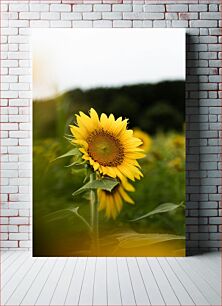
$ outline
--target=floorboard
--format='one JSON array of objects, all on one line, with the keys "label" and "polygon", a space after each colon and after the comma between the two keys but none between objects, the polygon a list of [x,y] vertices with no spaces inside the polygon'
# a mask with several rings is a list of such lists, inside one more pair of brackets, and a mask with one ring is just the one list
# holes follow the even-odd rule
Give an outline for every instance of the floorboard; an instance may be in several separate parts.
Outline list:
[{"label": "floorboard", "polygon": [[73,274],[67,294],[65,302],[65,305],[78,305],[80,294],[86,269],[87,261],[89,259],[85,258],[77,258],[77,261],[75,269]]},{"label": "floorboard", "polygon": [[122,302],[120,288],[120,284],[117,266],[117,258],[113,257],[109,257],[111,258],[107,258],[107,299],[108,305],[122,305]]},{"label": "floorboard", "polygon": [[126,258],[120,257],[121,258],[117,258],[117,264],[119,280],[120,284],[120,288],[122,304],[125,305],[136,305],[135,294],[132,286],[132,282],[130,276],[126,260]]},{"label": "floorboard", "polygon": [[212,253],[190,257],[172,257],[168,258],[164,257],[154,258],[137,257],[79,258],[53,258],[33,258],[29,252],[13,251],[1,252],[1,298],[0,305],[79,305],[83,306],[102,305],[118,306],[123,305],[190,305],[221,305],[221,258],[219,253]]}]

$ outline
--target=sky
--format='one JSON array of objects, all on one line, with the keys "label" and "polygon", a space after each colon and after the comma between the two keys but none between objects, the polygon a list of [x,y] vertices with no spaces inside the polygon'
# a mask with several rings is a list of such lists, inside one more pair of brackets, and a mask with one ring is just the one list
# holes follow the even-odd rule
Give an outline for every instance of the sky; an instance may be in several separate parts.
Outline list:
[{"label": "sky", "polygon": [[70,89],[79,88],[86,89],[99,86],[108,87],[139,83],[153,83],[165,80],[185,80],[185,29],[179,29],[94,29],[42,29],[32,29],[33,80],[33,98],[43,99],[52,96]]}]

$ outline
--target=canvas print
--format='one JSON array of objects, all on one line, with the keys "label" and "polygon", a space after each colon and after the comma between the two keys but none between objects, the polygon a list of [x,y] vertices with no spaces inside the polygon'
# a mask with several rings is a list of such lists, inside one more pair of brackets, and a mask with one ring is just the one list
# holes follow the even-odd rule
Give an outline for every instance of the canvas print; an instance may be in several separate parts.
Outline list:
[{"label": "canvas print", "polygon": [[33,80],[33,256],[185,256],[185,30],[179,29],[34,29],[32,35]]}]

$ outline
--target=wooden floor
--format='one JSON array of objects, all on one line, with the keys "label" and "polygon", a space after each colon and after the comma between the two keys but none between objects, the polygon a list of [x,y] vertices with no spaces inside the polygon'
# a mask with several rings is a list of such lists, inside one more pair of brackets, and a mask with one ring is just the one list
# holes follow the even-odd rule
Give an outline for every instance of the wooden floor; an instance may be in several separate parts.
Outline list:
[{"label": "wooden floor", "polygon": [[184,258],[32,258],[29,252],[16,252],[2,252],[1,257],[1,300],[0,305],[126,305],[221,305],[220,253],[216,253]]}]

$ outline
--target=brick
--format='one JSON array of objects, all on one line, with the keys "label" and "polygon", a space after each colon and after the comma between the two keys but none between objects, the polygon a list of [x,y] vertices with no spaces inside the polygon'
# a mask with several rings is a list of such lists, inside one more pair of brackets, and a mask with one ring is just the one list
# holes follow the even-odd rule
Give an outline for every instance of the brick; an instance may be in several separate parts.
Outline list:
[{"label": "brick", "polygon": [[92,28],[93,24],[92,21],[88,20],[83,20],[79,21],[72,21],[72,25],[75,29],[75,27],[79,28],[77,27],[82,28]]},{"label": "brick", "polygon": [[207,4],[189,4],[189,11],[199,12],[206,11],[207,11]]},{"label": "brick", "polygon": [[18,61],[16,60],[2,60],[2,64],[1,62],[2,67],[18,67]]},{"label": "brick", "polygon": [[165,13],[165,19],[173,20],[177,20],[178,18],[178,13]]},{"label": "brick", "polygon": [[40,13],[38,12],[23,12],[19,13],[19,19],[40,19]]},{"label": "brick", "polygon": [[93,11],[98,12],[107,12],[111,11],[111,5],[109,4],[94,4],[93,7]]},{"label": "brick", "polygon": [[9,36],[8,39],[8,43],[10,44],[14,44],[18,43],[21,44],[25,43],[29,43],[29,37],[20,35],[16,36]]},{"label": "brick", "polygon": [[133,23],[133,27],[138,28],[139,28],[143,27],[143,21],[141,20],[134,20]]},{"label": "brick", "polygon": [[83,13],[83,19],[88,20],[97,20],[102,18],[102,14],[99,12],[90,12],[86,13]]},{"label": "brick", "polygon": [[50,20],[50,25],[51,27],[62,28],[71,28],[72,23],[70,22],[72,21],[64,20],[60,21],[62,20],[52,20],[51,22]]},{"label": "brick", "polygon": [[208,44],[208,50],[211,51],[220,51],[221,49],[221,48],[220,44]]},{"label": "brick", "polygon": [[82,15],[81,13],[73,12],[71,13],[61,13],[61,20],[80,20],[82,19]]},{"label": "brick", "polygon": [[48,28],[50,24],[51,23],[47,20],[36,20],[32,21],[31,19],[30,24],[31,29],[32,27],[35,28]]},{"label": "brick", "polygon": [[73,5],[73,11],[82,12],[92,12],[93,8],[94,7],[90,4],[75,4],[77,5]]},{"label": "brick", "polygon": [[10,68],[9,70],[9,74],[12,75],[30,75],[31,71],[31,69],[29,68]]},{"label": "brick", "polygon": [[209,33],[209,29],[205,28],[201,28],[200,31],[200,36],[203,35],[208,35]]},{"label": "brick", "polygon": [[221,233],[210,233],[210,240],[216,240],[221,241],[222,237]]},{"label": "brick", "polygon": [[28,240],[28,234],[26,233],[10,233],[9,235],[9,239],[12,240]]},{"label": "brick", "polygon": [[201,36],[200,39],[200,43],[204,43],[208,44],[213,43],[217,43],[217,37],[215,36]]},{"label": "brick", "polygon": [[29,122],[30,120],[29,116],[25,115],[9,115],[9,121],[12,122]]},{"label": "brick", "polygon": [[183,27],[188,27],[188,21],[186,20],[172,20],[172,26],[175,27],[180,27],[178,28]]},{"label": "brick", "polygon": [[120,12],[104,12],[106,13],[102,13],[102,19],[108,19],[112,20],[116,19],[118,20],[123,18],[122,13]]},{"label": "brick", "polygon": [[[30,209],[19,209],[19,216],[24,217],[29,217],[30,215]],[[27,191],[25,192],[29,193],[30,191],[29,187],[25,186],[22,186],[23,190],[25,187]]]},{"label": "brick", "polygon": [[214,12],[213,13],[209,12],[201,12],[200,15],[200,19],[210,20],[211,19],[216,20],[220,20],[221,18],[221,14],[219,11],[218,13]]},{"label": "brick", "polygon": [[96,20],[94,21],[93,22],[93,27],[98,28],[96,27],[101,28],[99,27],[104,28],[112,28],[112,21],[110,20]]},{"label": "brick", "polygon": [[179,13],[179,19],[183,20],[198,19],[198,13]]},{"label": "brick", "polygon": [[212,82],[216,82],[220,83],[222,80],[221,76],[219,74],[218,76],[214,75],[215,76],[209,76],[209,81]]},{"label": "brick", "polygon": [[152,28],[152,21],[150,20],[143,20],[143,28]]},{"label": "brick", "polygon": [[132,27],[132,21],[128,20],[114,20],[113,23],[113,27],[123,28]]},{"label": "brick", "polygon": [[3,139],[2,140],[1,145],[5,146],[18,145],[18,140],[17,139],[5,138]]},{"label": "brick", "polygon": [[221,67],[221,61],[219,60],[210,60],[209,63],[209,67]]},{"label": "brick", "polygon": [[18,52],[8,52],[8,59],[30,59],[30,53],[28,52],[24,52],[18,51],[20,52],[16,51]]},{"label": "brick", "polygon": [[19,241],[19,247],[21,248],[25,247],[23,248],[30,248],[31,246],[31,241]]},{"label": "brick", "polygon": [[212,200],[212,202],[208,201],[209,202],[200,202],[199,204],[199,208],[202,209],[217,209],[218,207],[218,206],[217,202],[213,202]]},{"label": "brick", "polygon": [[162,13],[145,13],[129,12],[123,12],[123,19],[141,19],[139,20],[146,19],[164,19],[164,14]]},{"label": "brick", "polygon": [[139,4],[134,4],[133,7],[133,11],[136,12],[142,12],[143,10],[143,5]]},{"label": "brick", "polygon": [[157,13],[161,12],[165,12],[165,8],[164,5],[160,5],[156,4],[158,5],[144,5],[144,12],[159,12]]},{"label": "brick", "polygon": [[1,31],[1,35],[17,35],[18,33],[18,28],[14,27],[16,28],[10,28],[6,27],[4,28],[2,27]]},{"label": "brick", "polygon": [[6,82],[7,84],[7,82],[12,83],[14,83],[18,81],[18,77],[14,75],[5,75],[1,77],[1,79],[2,83]]},{"label": "brick", "polygon": [[191,233],[190,236],[191,234],[191,239],[193,240],[197,240],[199,241],[204,240],[208,240],[209,238],[209,234],[207,233]]},{"label": "brick", "polygon": [[9,105],[12,106],[29,106],[30,103],[29,102],[27,99],[12,99],[14,100],[9,100]]},{"label": "brick", "polygon": [[7,234],[9,233],[1,233],[1,239],[2,241],[7,240],[8,240],[9,235]]},{"label": "brick", "polygon": [[208,225],[207,227],[205,226],[199,226],[199,232],[216,232],[217,230],[217,226],[213,225]]},{"label": "brick", "polygon": [[219,35],[217,36],[221,35],[221,29],[219,28],[212,28],[214,29],[209,29],[210,35]]},{"label": "brick", "polygon": [[1,241],[0,244],[1,247],[4,248],[11,248],[12,247],[17,248],[18,246],[18,242],[16,241]]},{"label": "brick", "polygon": [[190,22],[190,26],[193,27],[201,27],[199,28],[203,27],[206,28],[204,27],[208,28],[217,27],[217,21],[215,20],[191,20]]},{"label": "brick", "polygon": [[27,233],[30,232],[30,226],[19,226],[19,232]]},{"label": "brick", "polygon": [[9,20],[9,27],[28,27],[29,25],[29,21],[27,20]]},{"label": "brick", "polygon": [[214,12],[218,11],[219,8],[217,4],[209,4],[209,11],[214,11]]},{"label": "brick", "polygon": [[2,91],[1,94],[1,98],[4,98],[2,99],[6,98],[10,99],[11,98],[18,98],[18,92],[12,91],[6,90],[8,91]]},{"label": "brick", "polygon": [[5,123],[1,125],[1,130],[18,130],[18,124],[16,123]]},{"label": "brick", "polygon": [[12,153],[12,155],[8,154],[9,162],[18,162],[18,156],[17,155],[13,155]]},{"label": "brick", "polygon": [[61,12],[67,12],[71,11],[71,5],[67,4],[51,4],[50,7],[50,11]]},{"label": "brick", "polygon": [[[4,217],[18,216],[18,211],[14,209],[15,210],[9,209],[1,209],[1,216]],[[5,187],[4,185],[4,188],[15,188],[13,189],[11,190],[13,191],[17,188],[16,186],[10,187]],[[10,191],[6,193],[11,193],[11,191]]]},{"label": "brick", "polygon": [[113,4],[112,7],[112,11],[115,12],[128,12],[132,11],[132,5],[130,4]]},{"label": "brick", "polygon": [[210,217],[209,219],[209,223],[212,224],[221,225],[222,222],[221,217]]},{"label": "brick", "polygon": [[25,4],[21,3],[20,4],[16,3],[18,4],[9,4],[9,12],[13,12],[16,11],[14,12],[28,11],[29,9],[29,5],[24,3]]},{"label": "brick", "polygon": [[49,11],[49,4],[41,3],[42,4],[35,3],[31,3],[30,6],[30,11],[40,12],[44,12]]},{"label": "brick", "polygon": [[199,212],[199,216],[208,217],[212,217],[217,216],[217,210],[212,210],[208,209],[204,210],[202,208]]},{"label": "brick", "polygon": [[8,4],[1,4],[1,11],[4,12],[8,11]]},{"label": "brick", "polygon": [[[0,217],[0,224],[3,225],[8,224],[9,220],[8,218],[4,217]],[[3,197],[1,194],[1,198],[3,202]],[[7,196],[6,195],[6,197],[7,197]]]},{"label": "brick", "polygon": [[187,12],[188,10],[188,5],[182,4],[181,5],[177,4],[179,5],[175,4],[175,5],[173,4],[171,5],[166,5],[166,8],[167,12],[178,12],[176,11],[181,12]]},{"label": "brick", "polygon": [[[52,20],[59,20],[60,18],[60,13],[58,12],[43,12],[45,13],[41,13],[41,19]],[[67,13],[63,13],[61,14],[65,14]],[[68,12],[67,14],[69,14]]]}]

